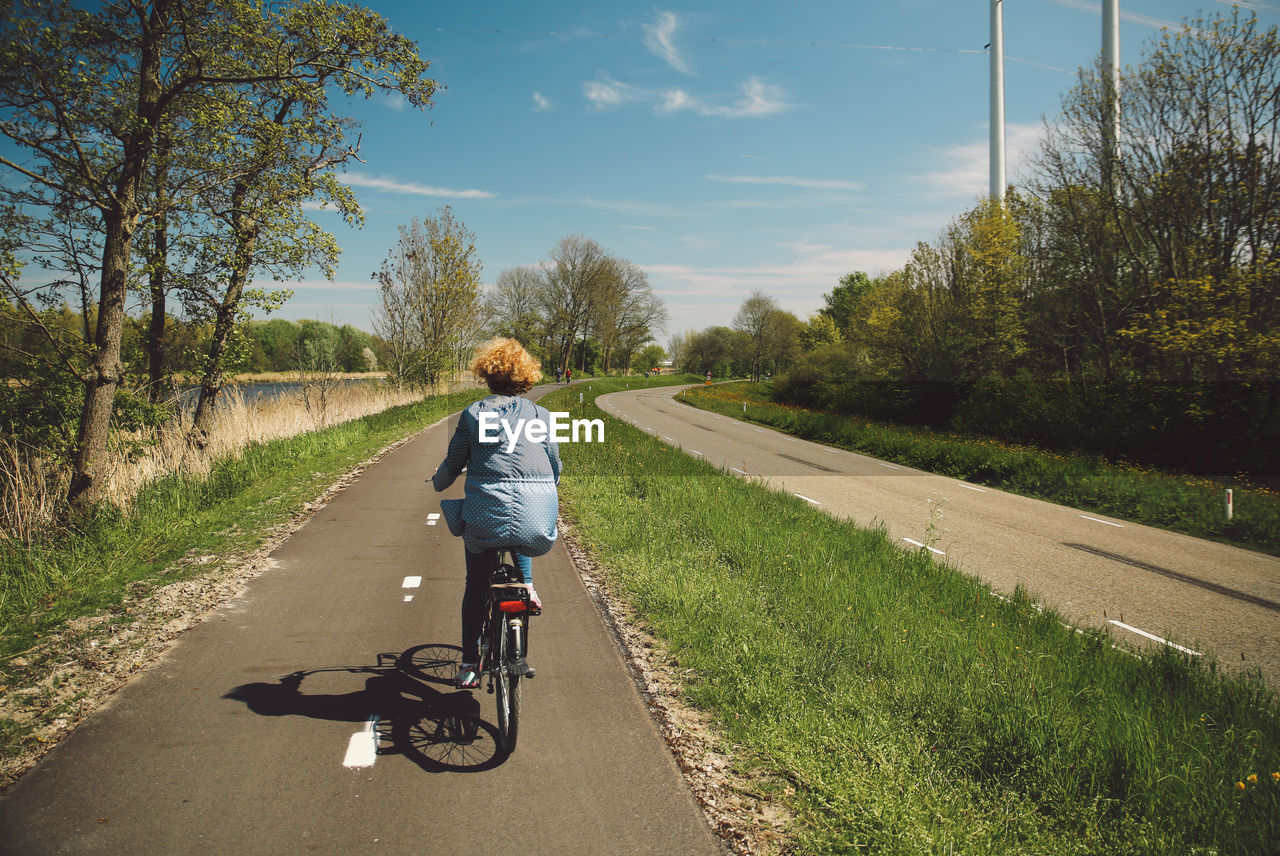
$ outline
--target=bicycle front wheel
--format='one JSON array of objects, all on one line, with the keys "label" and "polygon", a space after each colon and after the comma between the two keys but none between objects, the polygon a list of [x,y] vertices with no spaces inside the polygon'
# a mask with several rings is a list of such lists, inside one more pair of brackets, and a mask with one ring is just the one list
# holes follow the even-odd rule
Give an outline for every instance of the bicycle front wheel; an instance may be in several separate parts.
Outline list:
[{"label": "bicycle front wheel", "polygon": [[520,661],[523,639],[518,625],[511,627],[503,614],[494,615],[494,639],[492,644],[494,656],[494,679],[500,747],[504,753],[511,754],[516,747],[521,709],[521,676],[514,673],[513,664]]}]

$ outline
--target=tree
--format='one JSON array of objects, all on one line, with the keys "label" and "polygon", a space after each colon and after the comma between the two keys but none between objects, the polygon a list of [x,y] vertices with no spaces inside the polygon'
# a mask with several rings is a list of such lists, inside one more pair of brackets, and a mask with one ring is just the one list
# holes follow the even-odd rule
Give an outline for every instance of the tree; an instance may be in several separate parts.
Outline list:
[{"label": "tree", "polygon": [[665,327],[667,313],[664,303],[652,293],[645,274],[640,268],[624,260],[614,260],[614,274],[602,281],[600,291],[593,303],[592,312],[592,327],[603,351],[605,373],[610,370],[612,357],[617,353],[628,363],[634,350],[653,340],[655,334]]},{"label": "tree", "polygon": [[988,374],[1010,374],[1026,350],[1023,304],[1026,263],[1020,252],[1020,231],[1017,223],[1000,200],[991,196],[960,218],[951,231],[955,265],[951,286],[957,310],[955,322],[962,327],[964,371],[972,380]]},{"label": "tree", "polygon": [[756,290],[745,300],[733,319],[733,329],[746,335],[748,343],[748,357],[752,381],[758,381],[764,364],[774,355],[777,344],[775,333],[775,315],[780,311],[775,301],[763,292]]},{"label": "tree", "polygon": [[393,347],[392,370],[402,380],[433,385],[455,364],[462,342],[469,343],[477,327],[475,321],[479,308],[479,277],[481,266],[476,256],[475,237],[446,205],[438,215],[400,227],[400,239],[388,255],[376,277],[381,286],[382,300],[375,318],[375,330]]},{"label": "tree", "polygon": [[799,343],[803,350],[810,351],[822,346],[841,342],[844,338],[832,317],[819,311],[810,317],[798,334]]},{"label": "tree", "polygon": [[[562,239],[552,251],[550,261],[543,270],[544,286],[541,291],[540,310],[547,319],[555,366],[562,369],[568,366],[578,336],[585,336],[597,305],[617,274],[615,262],[596,242],[581,235],[572,235]],[[584,362],[587,349],[582,348]]]},{"label": "tree", "polygon": [[[115,393],[122,380],[121,347],[127,289],[136,233],[144,214],[144,182],[161,143],[161,131],[181,125],[181,133],[171,131],[169,157],[179,157],[177,141],[200,148],[221,145],[232,117],[223,111],[237,88],[329,84],[345,88],[349,93],[396,89],[414,106],[426,104],[434,88],[411,41],[393,34],[379,16],[335,4],[300,3],[273,10],[242,0],[136,0],[89,12],[55,0],[33,0],[6,10],[0,29],[0,132],[23,152],[19,158],[0,157],[0,164],[23,178],[50,211],[67,199],[94,210],[101,239],[94,337],[84,381],[85,391],[68,496],[73,507],[86,510],[100,499],[101,476]],[[211,177],[225,186],[240,176],[241,163],[210,162]],[[340,18],[350,10],[351,29],[323,25],[326,14]],[[328,41],[307,43],[313,31]]]},{"label": "tree", "polygon": [[873,282],[865,272],[855,271],[842,277],[831,293],[823,295],[825,306],[818,312],[832,321],[837,331],[843,332],[860,312],[862,298],[873,288]]},{"label": "tree", "polygon": [[650,371],[666,360],[667,355],[665,350],[660,345],[652,344],[645,347],[633,357],[630,366],[631,371],[639,373]]},{"label": "tree", "polygon": [[538,356],[545,357],[542,348],[547,330],[547,321],[539,312],[540,301],[539,293],[543,286],[543,281],[537,270],[529,267],[519,267],[500,272],[493,292],[487,297],[488,311],[494,322],[494,333],[498,336],[516,339]]}]

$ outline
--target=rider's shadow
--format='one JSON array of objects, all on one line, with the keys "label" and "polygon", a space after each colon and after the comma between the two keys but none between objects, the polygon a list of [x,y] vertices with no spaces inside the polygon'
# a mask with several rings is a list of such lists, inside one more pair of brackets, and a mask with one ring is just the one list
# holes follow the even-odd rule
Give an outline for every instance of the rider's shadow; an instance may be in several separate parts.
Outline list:
[{"label": "rider's shadow", "polygon": [[[453,676],[461,649],[448,645],[421,645],[399,654],[378,653],[376,665],[305,669],[284,676],[276,683],[255,683],[240,685],[222,697],[244,703],[251,711],[263,716],[293,715],[344,722],[361,723],[376,719],[379,755],[401,754],[429,772],[478,772],[494,768],[506,759],[497,746],[497,729],[480,717],[480,702],[470,691],[453,689]],[[341,674],[368,674],[363,690],[343,693],[306,693],[303,685],[310,676]],[[436,686],[448,687],[449,691],[437,690]]]}]

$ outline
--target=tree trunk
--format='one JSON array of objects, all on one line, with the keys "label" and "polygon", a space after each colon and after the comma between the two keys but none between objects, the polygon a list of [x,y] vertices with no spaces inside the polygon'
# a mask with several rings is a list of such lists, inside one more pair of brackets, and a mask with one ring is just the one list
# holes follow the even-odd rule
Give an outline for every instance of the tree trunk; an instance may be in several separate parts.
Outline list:
[{"label": "tree trunk", "polygon": [[115,394],[121,380],[122,368],[120,358],[128,269],[131,260],[133,232],[138,218],[137,192],[154,145],[160,110],[161,47],[168,25],[170,0],[155,0],[151,13],[141,29],[137,103],[130,132],[124,142],[121,174],[116,184],[114,204],[103,214],[104,237],[98,317],[94,340],[95,349],[85,384],[85,397],[72,464],[68,501],[73,511],[82,514],[101,502],[106,451]]},{"label": "tree trunk", "polygon": [[164,394],[166,373],[164,341],[166,322],[166,287],[168,240],[166,204],[166,168],[167,140],[162,138],[158,144],[156,178],[156,195],[157,211],[150,264],[149,289],[151,300],[151,315],[146,343],[149,378],[148,395],[149,401],[154,404],[159,402]]},{"label": "tree trunk", "polygon": [[234,328],[242,296],[249,279],[260,223],[248,214],[244,206],[248,189],[244,183],[238,183],[232,194],[232,231],[236,244],[229,273],[227,290],[217,313],[210,347],[205,364],[190,440],[198,445],[203,444],[208,436],[214,404],[225,380],[223,373],[227,342]]},{"label": "tree trunk", "polygon": [[104,218],[106,230],[97,323],[94,338],[94,353],[85,383],[85,396],[72,464],[72,475],[67,499],[74,511],[88,511],[101,500],[103,469],[115,393],[121,380],[122,368],[120,358],[128,263],[131,249],[134,216],[126,212],[132,205],[132,198],[122,198],[121,203]]}]

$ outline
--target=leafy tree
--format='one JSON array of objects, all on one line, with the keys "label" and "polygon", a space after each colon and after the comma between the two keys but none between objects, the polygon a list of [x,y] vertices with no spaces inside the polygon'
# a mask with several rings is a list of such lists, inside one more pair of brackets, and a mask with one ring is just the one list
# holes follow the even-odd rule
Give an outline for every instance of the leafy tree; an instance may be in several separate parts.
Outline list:
[{"label": "leafy tree", "polygon": [[[7,5],[0,27],[0,131],[23,153],[18,158],[0,157],[0,165],[21,176],[46,211],[73,204],[93,212],[100,237],[96,324],[84,379],[85,393],[67,497],[80,510],[96,504],[115,394],[122,379],[121,349],[125,304],[136,233],[144,213],[144,183],[165,131],[173,146],[168,156],[181,159],[178,144],[202,151],[236,151],[229,141],[240,129],[233,123],[246,117],[229,114],[247,90],[295,92],[312,86],[314,109],[327,110],[324,93],[335,87],[352,94],[395,89],[415,106],[426,103],[435,85],[424,77],[425,66],[411,41],[393,34],[379,16],[338,4],[297,3],[271,9],[243,0],[139,0],[86,12],[58,0],[31,0],[19,6]],[[232,157],[210,159],[206,184],[231,188],[231,211],[247,212],[247,195],[237,198],[233,190],[244,165]],[[233,251],[241,259],[249,247],[239,239]]]},{"label": "leafy tree", "polygon": [[843,336],[840,329],[830,315],[820,311],[809,318],[798,334],[799,344],[804,351],[811,351],[823,346],[843,341]]},{"label": "leafy tree", "polygon": [[[615,283],[617,274],[616,262],[595,241],[580,235],[571,235],[562,239],[552,251],[550,260],[543,270],[543,287],[540,293],[539,310],[548,321],[549,338],[555,367],[562,369],[568,367],[579,335],[585,338],[598,305],[606,291]],[[579,351],[582,360],[586,359],[586,348]],[[579,370],[585,369],[585,364],[579,363]]]},{"label": "leafy tree", "polygon": [[455,364],[461,343],[469,343],[474,334],[476,314],[479,308],[479,277],[481,265],[476,257],[475,236],[445,206],[438,215],[400,227],[400,237],[376,275],[381,287],[381,301],[375,319],[375,330],[393,346],[391,371],[404,382],[435,384]]},{"label": "leafy tree", "polygon": [[638,373],[647,372],[660,365],[667,357],[666,351],[659,345],[649,344],[633,357],[630,366],[631,370]]},{"label": "leafy tree", "polygon": [[865,272],[855,271],[842,277],[831,293],[823,295],[825,306],[818,312],[832,321],[838,331],[842,332],[848,328],[853,319],[861,313],[861,299],[873,288],[873,282]]},{"label": "leafy tree", "polygon": [[748,345],[748,358],[752,381],[758,381],[761,375],[763,366],[774,356],[777,347],[776,316],[780,309],[774,300],[761,291],[757,290],[744,300],[733,320],[733,329],[745,334]]}]

